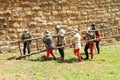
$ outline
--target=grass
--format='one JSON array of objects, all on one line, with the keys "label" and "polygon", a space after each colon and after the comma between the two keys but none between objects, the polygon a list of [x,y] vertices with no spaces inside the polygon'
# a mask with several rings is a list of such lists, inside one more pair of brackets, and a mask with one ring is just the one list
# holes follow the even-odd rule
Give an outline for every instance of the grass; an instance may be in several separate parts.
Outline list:
[{"label": "grass", "polygon": [[[9,53],[0,54],[0,80],[119,80],[120,74],[120,45],[118,44],[119,45],[102,46],[101,49],[101,54],[99,54],[95,53],[94,60],[91,60],[79,62],[77,60],[77,56],[74,55],[72,49],[66,48],[65,51],[65,61],[61,61],[59,57],[59,55],[57,51],[55,51],[55,55],[57,56],[57,61],[55,61],[51,58],[50,57],[50,61],[45,61],[43,57],[44,54],[37,54],[25,59],[19,60],[9,59],[15,56],[19,56],[19,52],[15,52]],[[81,53],[84,58],[85,56],[83,50],[82,49]],[[8,59],[10,60],[7,60]]]}]

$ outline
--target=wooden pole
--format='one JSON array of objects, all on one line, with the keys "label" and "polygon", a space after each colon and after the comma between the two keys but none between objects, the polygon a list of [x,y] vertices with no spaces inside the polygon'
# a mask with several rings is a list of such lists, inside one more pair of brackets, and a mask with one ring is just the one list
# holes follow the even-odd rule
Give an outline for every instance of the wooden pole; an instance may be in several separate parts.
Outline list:
[{"label": "wooden pole", "polygon": [[[38,38],[34,38],[22,40],[13,41],[12,40],[10,44],[16,43],[20,42],[33,40],[42,39],[42,37],[36,37]],[[113,29],[113,28],[112,26],[111,28],[99,29],[97,30],[104,30]],[[52,37],[55,37],[59,35],[57,35],[52,35]],[[71,33],[72,32],[67,32],[66,35]],[[120,27],[114,27],[115,28],[120,28]],[[90,30],[93,31],[97,31],[95,30]],[[81,32],[85,32],[87,31],[83,31]]]},{"label": "wooden pole", "polygon": [[25,55],[17,57],[16,56],[16,60],[18,60],[22,58],[24,58],[28,56],[30,56],[36,54],[47,51],[48,50],[40,50],[42,51],[37,51],[33,52],[30,54]]},{"label": "wooden pole", "polygon": [[38,41],[37,39],[36,42],[37,52],[39,50]]},{"label": "wooden pole", "polygon": [[18,43],[18,47],[21,55],[22,57],[22,51],[20,45],[20,43]]},{"label": "wooden pole", "polygon": [[[47,51],[47,49],[44,49],[44,50],[32,52],[31,54],[20,56],[16,58],[16,60],[27,57],[28,56],[29,56],[43,52]],[[82,43],[86,43],[90,41],[96,41],[94,40],[104,39],[116,37],[120,36],[120,35],[115,35],[113,36],[112,36],[100,38],[88,40],[84,40],[80,42]],[[76,43],[72,44],[68,44],[58,47],[53,48],[55,49],[62,48],[70,46],[75,44]]]}]

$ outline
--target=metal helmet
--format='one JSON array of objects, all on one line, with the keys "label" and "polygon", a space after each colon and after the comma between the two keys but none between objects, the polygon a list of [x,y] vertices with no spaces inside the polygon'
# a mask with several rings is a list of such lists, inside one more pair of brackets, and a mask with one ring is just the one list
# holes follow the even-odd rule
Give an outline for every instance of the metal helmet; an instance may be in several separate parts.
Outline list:
[{"label": "metal helmet", "polygon": [[92,23],[91,26],[96,26],[96,24],[94,23]]},{"label": "metal helmet", "polygon": [[54,28],[59,29],[61,28],[60,25],[55,25],[57,26]]},{"label": "metal helmet", "polygon": [[74,32],[76,32],[77,34],[78,31],[77,27],[76,29],[75,27]]},{"label": "metal helmet", "polygon": [[91,26],[92,30],[97,30],[96,24],[94,23],[92,23]]},{"label": "metal helmet", "polygon": [[51,35],[50,34],[50,33],[47,29],[44,34],[45,34],[46,37]]},{"label": "metal helmet", "polygon": [[57,24],[55,28],[58,34],[58,32],[59,32],[61,27],[58,25]]},{"label": "metal helmet", "polygon": [[49,34],[49,31],[47,30],[46,29],[45,34]]},{"label": "metal helmet", "polygon": [[72,31],[74,34],[78,33],[78,29],[76,28]]},{"label": "metal helmet", "polygon": [[28,34],[29,33],[28,29],[24,29],[23,33]]}]

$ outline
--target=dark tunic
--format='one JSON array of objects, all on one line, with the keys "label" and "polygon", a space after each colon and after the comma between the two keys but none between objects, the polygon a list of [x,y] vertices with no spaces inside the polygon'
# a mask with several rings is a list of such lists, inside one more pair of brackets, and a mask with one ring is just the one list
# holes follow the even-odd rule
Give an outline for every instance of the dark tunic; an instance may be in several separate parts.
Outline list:
[{"label": "dark tunic", "polygon": [[43,42],[44,42],[47,49],[53,49],[54,47],[54,45],[52,41],[52,36],[51,35],[43,37]]}]

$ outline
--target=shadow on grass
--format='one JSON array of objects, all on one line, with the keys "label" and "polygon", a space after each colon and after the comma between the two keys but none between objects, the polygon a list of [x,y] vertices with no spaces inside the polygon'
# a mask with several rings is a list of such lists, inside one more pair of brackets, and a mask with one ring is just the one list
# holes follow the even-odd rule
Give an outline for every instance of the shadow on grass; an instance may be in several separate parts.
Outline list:
[{"label": "shadow on grass", "polygon": [[78,59],[77,58],[73,58],[62,60],[59,58],[56,60],[58,63],[73,63],[78,62]]},{"label": "shadow on grass", "polygon": [[13,57],[7,58],[7,60],[15,60],[16,58],[14,55]]},{"label": "shadow on grass", "polygon": [[[43,56],[39,57],[35,59],[27,59],[30,61],[39,61],[43,62],[46,61],[44,54]],[[48,61],[50,61],[54,60],[51,56]]]},{"label": "shadow on grass", "polygon": [[102,62],[106,62],[106,60],[105,59],[95,60],[94,59],[92,60],[90,59],[89,61],[93,61]]},{"label": "shadow on grass", "polygon": [[[69,63],[78,62],[78,59],[77,58],[73,58],[69,59],[61,60],[61,58],[57,58],[55,61],[59,63]],[[27,59],[30,61],[39,61],[43,62],[46,61],[44,54],[43,56],[39,57],[35,59]],[[51,57],[50,56],[48,61],[52,61],[55,60]]]},{"label": "shadow on grass", "polygon": [[[79,62],[77,58],[72,58],[63,60],[62,61],[60,57],[55,60],[55,61],[59,63],[75,63]],[[27,60],[32,61],[36,61],[45,62],[46,61],[45,56],[45,55],[42,56],[34,59],[32,57],[32,59],[30,58]],[[84,61],[98,61],[105,62],[105,60],[104,59],[98,60],[96,60],[92,59],[94,60],[88,59],[90,60],[81,60]],[[53,57],[49,57],[49,60],[47,61],[54,61]]]}]

